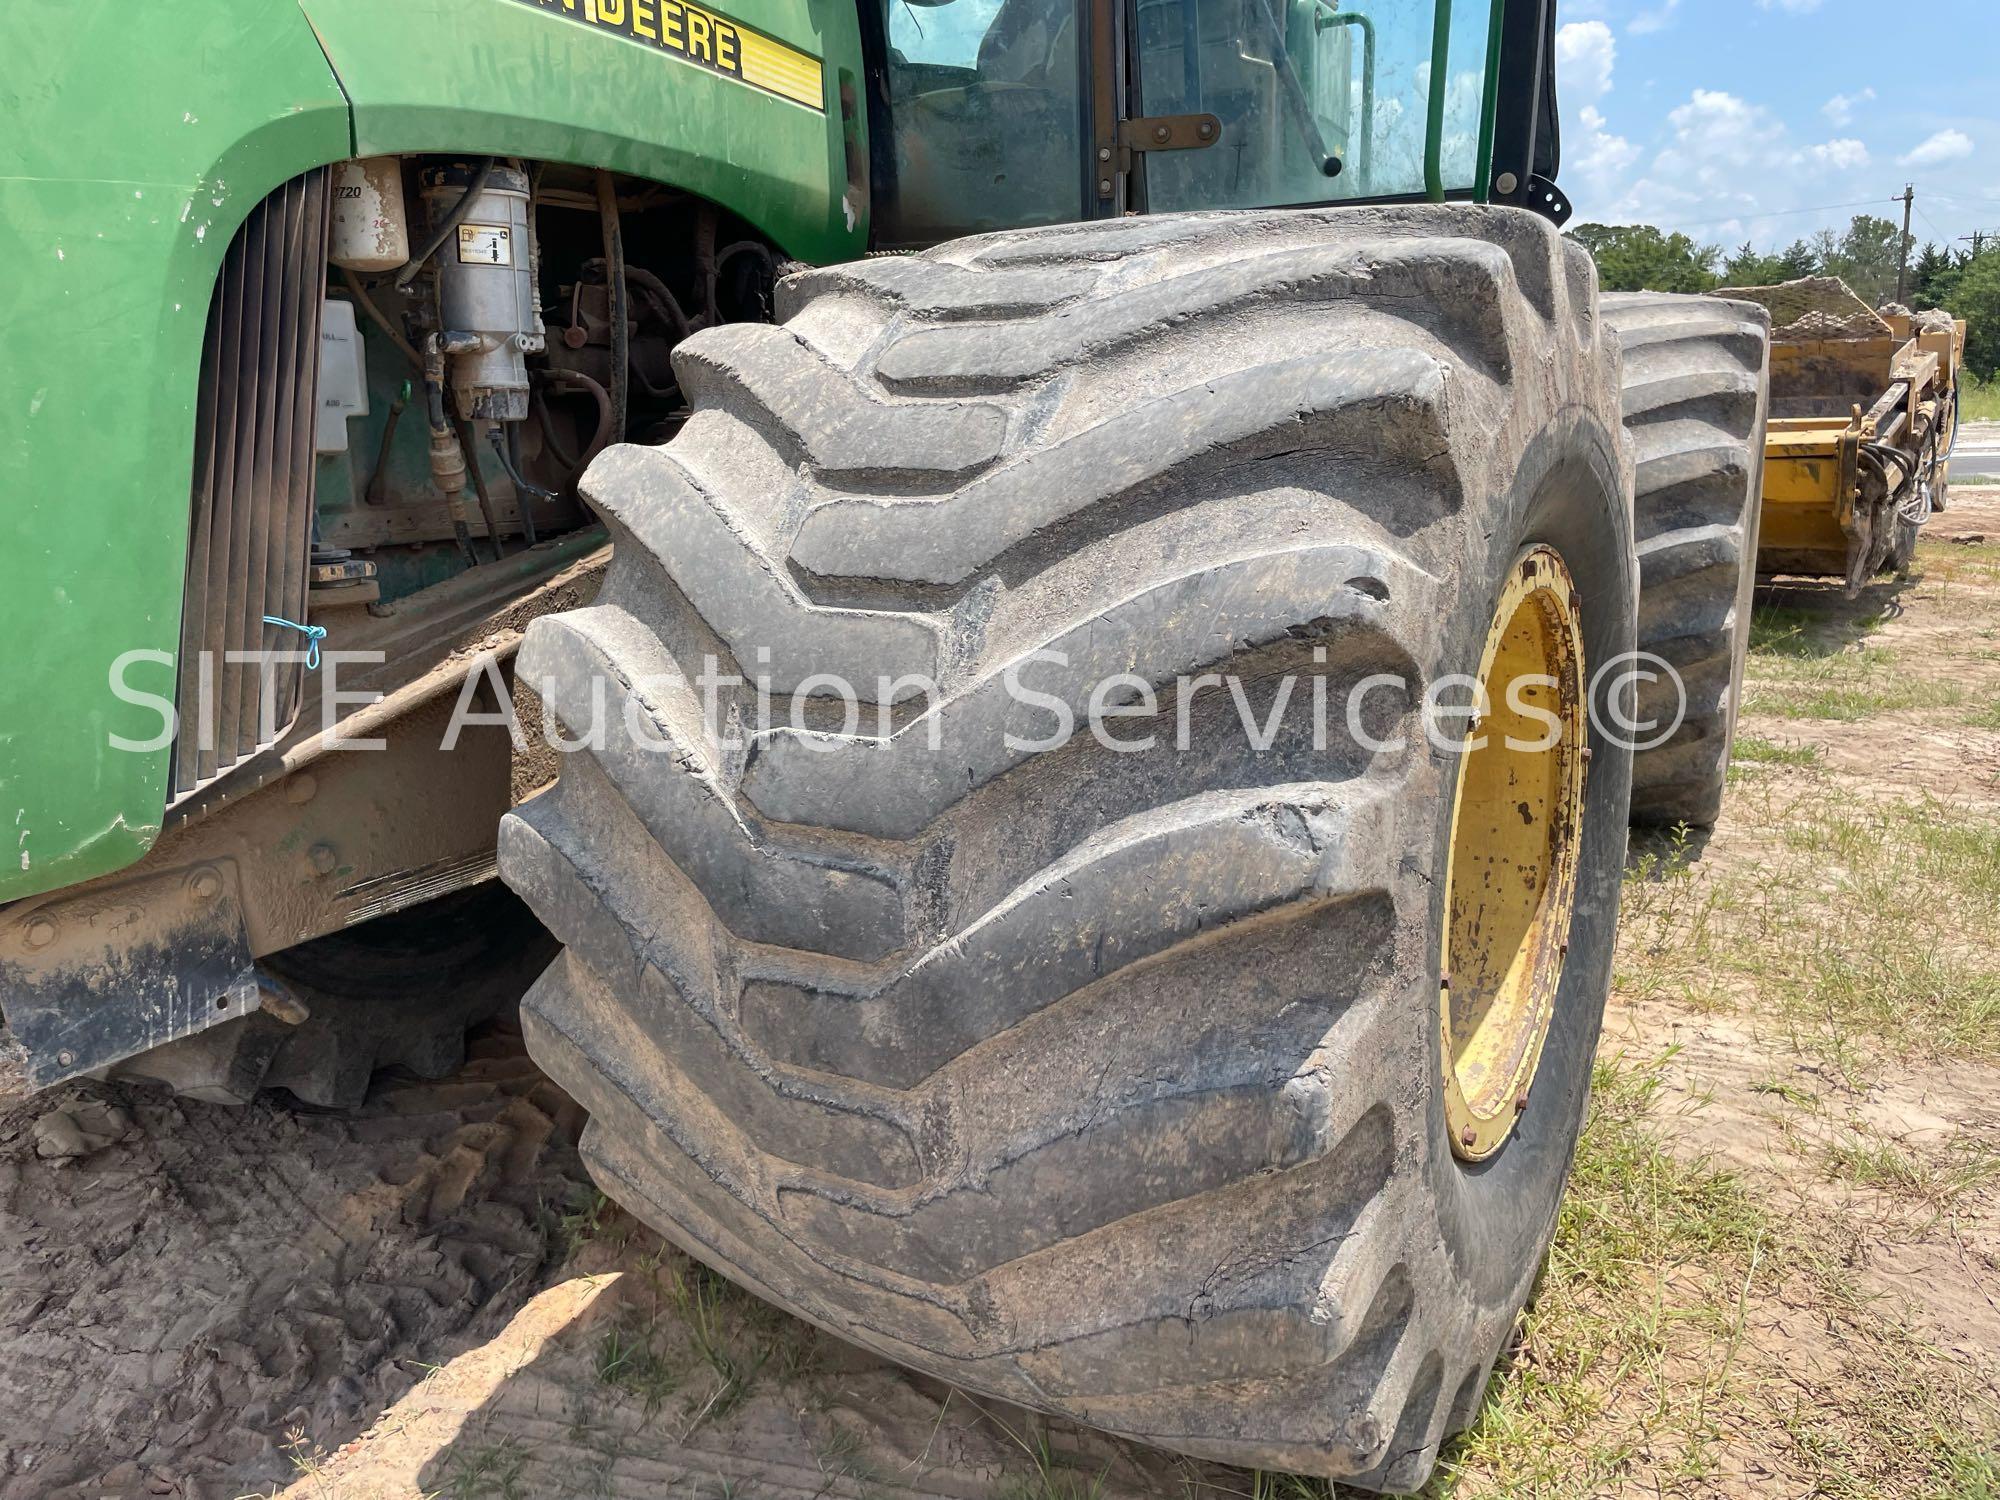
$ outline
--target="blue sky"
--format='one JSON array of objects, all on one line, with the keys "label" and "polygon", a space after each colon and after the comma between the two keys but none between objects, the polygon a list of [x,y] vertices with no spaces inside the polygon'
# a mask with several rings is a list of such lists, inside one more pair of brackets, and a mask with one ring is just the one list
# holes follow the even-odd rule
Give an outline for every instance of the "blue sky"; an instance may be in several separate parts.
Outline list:
[{"label": "blue sky", "polygon": [[1562,184],[1582,221],[1651,223],[1733,248],[1748,238],[1765,250],[1870,211],[1897,218],[1902,208],[1888,201],[1912,181],[1918,190],[1913,231],[1919,243],[2000,229],[2000,0],[1932,0],[1918,4],[1860,0],[1558,0],[1558,78],[1564,120]]}]

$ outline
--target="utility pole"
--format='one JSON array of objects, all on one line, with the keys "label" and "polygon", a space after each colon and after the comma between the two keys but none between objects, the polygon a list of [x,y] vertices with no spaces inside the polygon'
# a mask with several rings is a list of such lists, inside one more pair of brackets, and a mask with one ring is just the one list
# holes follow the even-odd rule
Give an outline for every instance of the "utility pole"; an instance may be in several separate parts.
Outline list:
[{"label": "utility pole", "polygon": [[1906,184],[1906,191],[1901,197],[1904,207],[1902,235],[1899,245],[1899,262],[1897,288],[1895,300],[1898,304],[1904,304],[1907,282],[1909,253],[1911,242],[1911,226],[1914,198],[1914,184]]},{"label": "utility pole", "polygon": [[1975,231],[1972,235],[1960,237],[1960,241],[1968,243],[1972,246],[1972,255],[1975,260],[1983,252],[1986,240],[2000,238],[2000,230],[1994,231]]}]

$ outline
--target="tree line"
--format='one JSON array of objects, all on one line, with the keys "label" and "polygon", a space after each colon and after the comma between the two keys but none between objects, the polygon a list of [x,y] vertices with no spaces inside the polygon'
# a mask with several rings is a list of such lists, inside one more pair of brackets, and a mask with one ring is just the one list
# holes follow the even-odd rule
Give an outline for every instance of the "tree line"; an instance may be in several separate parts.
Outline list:
[{"label": "tree line", "polygon": [[2000,376],[2000,242],[1975,253],[1907,242],[1894,222],[1874,215],[1859,215],[1843,234],[1828,228],[1774,253],[1760,253],[1748,241],[1733,252],[1648,225],[1615,226],[1584,224],[1568,233],[1593,253],[1603,289],[1703,293],[1734,287],[1764,286],[1815,275],[1838,276],[1873,307],[1895,298],[1899,262],[1906,249],[1910,255],[1905,301],[1915,309],[1942,308],[1968,321],[1966,364],[1984,380]]}]

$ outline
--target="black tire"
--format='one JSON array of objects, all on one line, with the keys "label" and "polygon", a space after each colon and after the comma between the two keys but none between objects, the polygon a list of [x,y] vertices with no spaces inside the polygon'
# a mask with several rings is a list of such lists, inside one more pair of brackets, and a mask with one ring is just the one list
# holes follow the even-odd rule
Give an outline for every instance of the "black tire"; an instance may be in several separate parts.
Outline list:
[{"label": "black tire", "polygon": [[1640,686],[1638,720],[1666,724],[1684,703],[1685,716],[1669,738],[1634,755],[1632,814],[1635,823],[1710,828],[1720,814],[1747,650],[1756,561],[1769,378],[1770,313],[1758,304],[1712,297],[1633,292],[1603,296],[1604,319],[1620,340],[1624,358],[1624,419],[1636,445],[1635,531],[1640,562],[1639,646],[1674,668],[1686,693],[1666,678]]},{"label": "black tire", "polygon": [[[715,328],[680,346],[676,368],[696,414],[671,446],[607,451],[584,483],[617,543],[599,604],[533,625],[521,669],[573,732],[592,720],[591,681],[608,684],[605,747],[568,756],[558,785],[502,825],[501,872],[568,947],[523,1005],[530,1050],[591,1112],[583,1152],[603,1188],[698,1258],[801,1317],[951,1381],[1183,1452],[1401,1490],[1420,1485],[1444,1436],[1468,1423],[1546,1249],[1580,1119],[1609,971],[1624,850],[1630,755],[1598,743],[1588,779],[1577,908],[1554,1026],[1523,1122],[1494,1158],[1467,1168],[1444,1140],[1437,1017],[1442,873],[1457,756],[1433,753],[1413,723],[1419,681],[1476,668],[1502,583],[1528,543],[1557,545],[1580,581],[1589,661],[1630,650],[1636,586],[1613,347],[1599,326],[1590,260],[1536,217],[1506,209],[1421,208],[1160,218],[966,239],[924,254],[802,274],[779,288],[788,326]],[[1072,697],[1101,672],[1239,674],[1261,720],[1280,674],[1324,672],[1339,689],[1376,670],[1403,674],[1410,696],[1378,698],[1381,739],[1409,730],[1403,753],[1313,747],[1292,713],[1265,754],[1248,749],[1228,697],[1193,700],[1188,752],[1110,753],[1086,735],[1035,757],[999,750],[1003,723],[1033,737],[1049,718],[1000,700],[1003,665],[1052,642],[1072,661],[1023,683]],[[935,718],[905,703],[889,739],[758,731],[732,751],[707,734],[692,677],[709,651],[792,692],[813,672],[939,678]],[[616,727],[629,711],[672,753],[636,748]]]},{"label": "black tire", "polygon": [[515,1005],[557,946],[512,891],[492,880],[270,955],[259,965],[273,999],[265,1009],[123,1061],[110,1076],[163,1082],[180,1094],[214,1103],[245,1104],[262,1089],[284,1089],[304,1104],[331,1109],[357,1108],[376,1073],[397,1068],[426,1079],[442,1078],[462,1066],[468,1031]]}]

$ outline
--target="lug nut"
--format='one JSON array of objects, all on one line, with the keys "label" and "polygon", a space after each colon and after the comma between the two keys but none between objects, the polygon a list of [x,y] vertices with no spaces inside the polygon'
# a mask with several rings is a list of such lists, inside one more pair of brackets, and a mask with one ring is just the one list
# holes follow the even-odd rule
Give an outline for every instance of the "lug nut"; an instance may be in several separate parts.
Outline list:
[{"label": "lug nut", "polygon": [[1439,977],[1439,987],[1443,990],[1449,990],[1450,986],[1450,975],[1448,970],[1441,970]]},{"label": "lug nut", "polygon": [[46,918],[36,918],[27,925],[25,936],[27,946],[31,949],[37,949],[47,946],[57,936],[57,928],[54,922]]},{"label": "lug nut", "polygon": [[338,863],[337,853],[331,844],[317,843],[309,849],[307,857],[311,868],[316,874],[323,875],[331,873]]},{"label": "lug nut", "polygon": [[75,1056],[70,1050],[60,1050],[57,1055],[56,1059],[59,1066],[66,1067],[72,1066],[75,1061]]},{"label": "lug nut", "polygon": [[220,875],[212,869],[204,868],[195,872],[190,883],[191,892],[200,900],[214,900],[222,891],[222,881]]},{"label": "lug nut", "polygon": [[1477,1133],[1474,1127],[1468,1125],[1461,1130],[1460,1140],[1463,1145],[1469,1148],[1475,1145],[1477,1140]]},{"label": "lug nut", "polygon": [[1528,1094],[1524,1091],[1517,1095],[1514,1101],[1514,1106],[1517,1113],[1524,1112],[1528,1104]]}]

